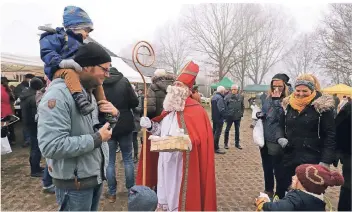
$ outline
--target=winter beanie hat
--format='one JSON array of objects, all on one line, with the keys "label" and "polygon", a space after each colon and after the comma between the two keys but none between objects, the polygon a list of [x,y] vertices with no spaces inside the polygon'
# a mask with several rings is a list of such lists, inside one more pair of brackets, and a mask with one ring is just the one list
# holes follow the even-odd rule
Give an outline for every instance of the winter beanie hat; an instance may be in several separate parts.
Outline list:
[{"label": "winter beanie hat", "polygon": [[338,186],[343,185],[344,181],[344,179],[342,175],[337,172],[331,172],[330,170],[323,166],[314,164],[305,164],[298,166],[296,169],[296,175],[298,179],[304,188],[309,192],[320,195],[321,194],[325,193],[326,188],[329,186]]},{"label": "winter beanie hat", "polygon": [[157,207],[158,201],[156,193],[148,187],[144,186],[133,186],[130,190],[128,198],[128,211],[155,211]]},{"label": "winter beanie hat", "polygon": [[275,75],[274,76],[272,79],[273,80],[281,80],[285,82],[285,84],[288,84],[289,79],[290,79],[287,75],[282,73],[279,73]]},{"label": "winter beanie hat", "polygon": [[65,6],[63,17],[63,26],[67,29],[83,29],[88,28],[92,30],[93,30],[93,23],[92,21],[86,12],[82,9],[78,7],[74,6],[67,6],[66,8]]},{"label": "winter beanie hat", "polygon": [[29,83],[30,88],[31,88],[35,90],[39,90],[44,87],[44,85],[43,80],[37,77],[35,77],[31,79]]},{"label": "winter beanie hat", "polygon": [[99,45],[93,42],[90,42],[90,43],[80,46],[74,58],[75,63],[76,62],[82,67],[96,66],[102,64],[109,62],[111,62],[111,58],[109,54]]}]

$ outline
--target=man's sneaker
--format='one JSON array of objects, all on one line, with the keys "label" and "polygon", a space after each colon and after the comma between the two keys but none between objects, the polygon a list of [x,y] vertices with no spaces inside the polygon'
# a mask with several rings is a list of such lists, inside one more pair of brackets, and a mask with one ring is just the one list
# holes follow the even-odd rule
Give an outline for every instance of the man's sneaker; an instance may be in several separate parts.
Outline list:
[{"label": "man's sneaker", "polygon": [[241,150],[243,149],[239,144],[237,145],[235,145],[235,147]]},{"label": "man's sneaker", "polygon": [[107,193],[106,194],[106,198],[108,199],[109,203],[115,203],[116,201],[116,195],[111,195]]},{"label": "man's sneaker", "polygon": [[214,152],[217,154],[225,154],[226,152],[222,150],[219,149]]},{"label": "man's sneaker", "polygon": [[228,144],[225,144],[224,147],[225,149],[229,149],[229,148]]},{"label": "man's sneaker", "polygon": [[121,150],[119,146],[117,146],[116,151],[116,153],[119,153]]},{"label": "man's sneaker", "polygon": [[43,173],[44,172],[39,172],[35,173],[31,173],[31,177],[42,177]]},{"label": "man's sneaker", "polygon": [[77,92],[73,94],[72,93],[72,98],[73,97],[77,107],[82,115],[85,116],[89,114],[95,109],[93,105],[89,102],[85,95],[81,92]]},{"label": "man's sneaker", "polygon": [[28,141],[26,141],[23,145],[22,143],[22,148],[26,148],[30,146],[30,142]]},{"label": "man's sneaker", "polygon": [[47,187],[43,187],[42,192],[43,190],[43,193],[51,194],[55,194],[55,186],[53,185]]}]

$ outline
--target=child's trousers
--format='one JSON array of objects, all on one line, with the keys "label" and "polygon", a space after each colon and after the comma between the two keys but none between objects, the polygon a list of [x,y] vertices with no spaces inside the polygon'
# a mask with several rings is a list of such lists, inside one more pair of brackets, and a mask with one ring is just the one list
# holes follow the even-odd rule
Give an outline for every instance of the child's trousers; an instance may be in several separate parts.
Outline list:
[{"label": "child's trousers", "polygon": [[[78,93],[82,92],[82,89],[79,77],[75,70],[71,69],[60,69],[56,71],[54,75],[54,79],[56,78],[60,78],[64,79],[67,86],[71,93],[71,94]],[[94,93],[95,97],[98,103],[101,100],[106,100],[105,94],[102,85],[98,85],[95,90]]]}]

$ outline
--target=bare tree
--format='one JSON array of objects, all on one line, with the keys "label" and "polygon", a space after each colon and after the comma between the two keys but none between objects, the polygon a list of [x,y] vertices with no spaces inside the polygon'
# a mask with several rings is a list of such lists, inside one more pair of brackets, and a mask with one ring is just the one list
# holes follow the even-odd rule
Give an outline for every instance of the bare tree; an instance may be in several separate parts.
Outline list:
[{"label": "bare tree", "polygon": [[317,53],[315,38],[316,38],[315,34],[309,34],[305,33],[307,34],[302,34],[293,42],[293,46],[286,58],[284,59],[284,63],[288,73],[293,81],[300,75],[306,73],[311,73],[316,75],[320,71],[316,63]]},{"label": "bare tree", "polygon": [[232,58],[236,47],[243,41],[243,34],[241,34],[241,25],[237,24],[241,20],[240,11],[246,5],[242,4],[202,4],[195,6],[190,6],[184,15],[183,24],[188,34],[192,40],[194,50],[202,54],[206,54],[210,58],[203,62],[215,69],[218,80],[221,80],[231,69],[235,65],[237,61]]},{"label": "bare tree", "polygon": [[165,24],[165,25],[159,33],[158,38],[155,42],[156,61],[159,66],[168,70],[172,70],[174,74],[178,74],[177,73],[187,61],[186,61],[190,54],[190,44],[183,29],[182,29],[178,23],[172,23],[170,22]]},{"label": "bare tree", "polygon": [[[326,14],[318,30],[319,40],[319,54],[318,61],[320,66],[326,70],[334,78],[338,81],[340,81],[340,76],[348,77],[347,84],[351,85],[352,69],[352,4],[330,4],[330,10],[328,14]],[[333,72],[339,72],[338,74]]]},{"label": "bare tree", "polygon": [[232,56],[233,67],[230,72],[234,79],[240,83],[240,87],[243,88],[245,83],[245,78],[247,77],[247,73],[250,63],[251,56],[255,50],[251,44],[251,37],[258,32],[262,26],[254,23],[258,23],[258,14],[260,14],[261,9],[261,5],[257,4],[246,4],[245,6],[243,5],[240,11],[241,18],[238,24],[240,27],[240,33],[243,37],[242,41],[239,44],[236,48]]},{"label": "bare tree", "polygon": [[258,30],[255,30],[252,36],[251,35],[250,43],[253,49],[253,53],[250,56],[249,65],[247,71],[248,77],[252,80],[254,84],[261,84],[265,75],[269,72],[272,67],[280,61],[286,56],[288,51],[286,47],[288,42],[291,38],[294,30],[293,25],[292,18],[287,16],[284,12],[282,12],[282,7],[264,6],[260,9],[257,20],[252,24],[258,28]]}]

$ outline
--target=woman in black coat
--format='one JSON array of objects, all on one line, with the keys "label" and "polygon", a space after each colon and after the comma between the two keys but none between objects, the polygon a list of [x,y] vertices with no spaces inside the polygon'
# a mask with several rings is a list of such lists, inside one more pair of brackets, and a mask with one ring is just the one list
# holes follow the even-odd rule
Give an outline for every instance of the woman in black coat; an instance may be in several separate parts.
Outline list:
[{"label": "woman in black coat", "polygon": [[351,192],[352,194],[351,187],[351,169],[352,171],[351,162],[352,158],[351,157],[351,101],[349,101],[341,108],[335,119],[336,129],[336,136],[337,150],[340,154],[340,160],[342,164],[342,169],[344,180],[344,185],[341,186],[339,201],[338,206],[338,211],[351,211]]},{"label": "woman in black coat", "polygon": [[291,179],[295,172],[295,168],[302,164],[319,164],[328,167],[332,164],[335,158],[335,133],[334,110],[334,101],[332,97],[333,96],[323,95],[318,91],[316,89],[317,83],[311,75],[307,74],[303,74],[297,78],[294,93],[288,97],[284,99],[283,106],[285,109],[285,115],[282,115],[280,122],[281,130],[284,132],[288,142],[284,149],[283,164],[285,172],[284,183],[287,189],[291,183]]}]

